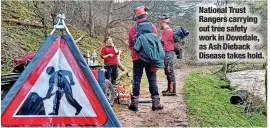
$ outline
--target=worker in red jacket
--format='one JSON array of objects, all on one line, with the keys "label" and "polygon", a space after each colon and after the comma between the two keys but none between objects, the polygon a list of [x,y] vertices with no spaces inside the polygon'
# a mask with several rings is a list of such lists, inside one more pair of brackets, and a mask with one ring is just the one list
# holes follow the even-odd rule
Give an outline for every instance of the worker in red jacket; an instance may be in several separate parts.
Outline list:
[{"label": "worker in red jacket", "polygon": [[[144,67],[148,79],[150,94],[151,92],[152,104],[152,109],[153,111],[163,109],[163,107],[160,103],[160,101],[156,77],[156,73],[158,69],[151,64],[144,61],[140,59],[139,54],[138,52],[133,49],[133,46],[135,42],[133,41],[136,37],[136,28],[137,24],[145,22],[150,22],[148,21],[147,20],[147,13],[146,11],[147,9],[143,4],[139,3],[135,3],[134,9],[135,15],[134,20],[136,20],[136,24],[129,28],[128,36],[129,46],[130,51],[131,49],[131,53],[133,64],[133,77],[131,101],[131,104],[129,105],[129,109],[133,111],[137,111],[138,109],[138,101],[140,90],[140,84],[143,73]],[[157,34],[157,30],[155,26],[155,25],[152,24],[152,33],[153,33]]]},{"label": "worker in red jacket", "polygon": [[165,74],[167,77],[167,82],[168,80],[167,86],[167,90],[163,91],[162,92],[163,96],[175,96],[176,94],[176,85],[174,69],[174,55],[175,57],[174,48],[174,44],[173,33],[174,35],[172,28],[170,28],[169,23],[169,19],[167,15],[161,15],[159,18],[158,22],[159,22],[160,29],[163,30],[162,35],[160,39],[162,43],[164,51],[165,51],[165,61],[164,59],[165,67]]},{"label": "worker in red jacket", "polygon": [[100,55],[103,60],[104,58],[104,61],[105,67],[104,67],[106,71],[105,74],[106,79],[110,80],[112,84],[116,84],[116,80],[118,76],[118,63],[117,54],[118,56],[120,51],[116,49],[112,41],[112,39],[113,38],[109,37],[105,39],[105,46],[102,48],[101,53]]}]

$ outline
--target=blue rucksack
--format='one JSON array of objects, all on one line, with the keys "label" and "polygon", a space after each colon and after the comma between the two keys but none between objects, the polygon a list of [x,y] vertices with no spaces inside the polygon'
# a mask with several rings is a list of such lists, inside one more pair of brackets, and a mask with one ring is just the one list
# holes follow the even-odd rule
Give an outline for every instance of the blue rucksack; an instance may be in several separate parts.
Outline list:
[{"label": "blue rucksack", "polygon": [[187,36],[189,35],[189,31],[188,31],[185,29],[179,26],[177,26],[174,30],[174,35],[173,33],[174,38],[173,36],[174,42],[178,42],[183,39]]},{"label": "blue rucksack", "polygon": [[182,49],[185,44],[185,41],[183,39],[190,34],[189,33],[186,29],[185,29],[179,26],[178,26],[174,29],[173,33],[174,31],[173,35],[173,39],[175,44],[174,43],[175,50],[174,48],[175,54],[176,54],[178,59],[182,59],[184,54],[183,51],[183,49]]}]

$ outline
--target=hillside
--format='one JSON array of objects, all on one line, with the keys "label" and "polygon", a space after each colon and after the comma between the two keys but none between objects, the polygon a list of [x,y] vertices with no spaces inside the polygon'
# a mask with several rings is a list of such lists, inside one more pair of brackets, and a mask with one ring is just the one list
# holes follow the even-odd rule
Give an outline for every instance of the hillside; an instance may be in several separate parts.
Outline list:
[{"label": "hillside", "polygon": [[[10,72],[14,66],[13,57],[20,57],[31,51],[37,51],[45,39],[44,30],[45,29],[41,28],[19,24],[12,22],[2,22],[2,37],[1,41],[2,43],[1,52],[2,74],[6,74]],[[2,19],[17,19],[24,22],[36,24],[40,25],[40,21],[32,13],[33,9],[29,4],[29,2],[24,2],[22,1],[18,2],[14,2],[6,1],[2,3]],[[77,44],[79,48],[83,55],[87,55],[86,54],[89,49],[91,55],[95,48],[99,54],[104,42],[100,39],[90,37],[87,32],[79,28],[72,26],[67,22],[68,27],[74,39],[75,40],[84,35],[82,39]],[[123,45],[116,42],[115,44],[117,48],[123,51],[121,56],[121,60],[124,65],[130,65],[129,56],[130,58],[129,50],[127,49],[127,45]],[[49,34],[52,29],[52,25],[47,24],[48,27],[47,32]],[[104,62],[98,57],[100,63]],[[67,19],[68,22],[73,19]],[[22,5],[24,6],[17,6]]]},{"label": "hillside", "polygon": [[[231,96],[239,95],[237,91],[247,89],[239,88],[240,84],[251,90],[260,90],[264,96],[267,92],[267,63],[249,62],[244,62],[240,59],[230,63],[231,58],[227,56],[223,63],[215,63],[209,58],[204,61],[197,61],[200,46],[217,43],[213,41],[202,42],[198,40],[199,32],[207,23],[198,22],[198,7],[230,7],[230,2],[234,6],[240,7],[244,6],[250,9],[251,15],[256,15],[260,18],[258,26],[250,27],[252,33],[260,35],[263,42],[255,46],[256,50],[262,50],[267,53],[267,5],[267,0],[243,1],[155,1],[140,1],[147,7],[135,6],[137,1],[127,0],[118,0],[100,1],[96,0],[84,1],[67,0],[49,1],[25,1],[3,0],[1,4],[2,39],[1,50],[2,75],[9,74],[14,66],[14,58],[23,56],[27,53],[37,51],[47,36],[53,29],[53,25],[57,23],[56,15],[64,13],[66,17],[65,22],[77,45],[82,55],[86,55],[89,50],[91,57],[94,50],[98,53],[98,62],[103,65],[103,61],[99,55],[101,49],[104,45],[103,41],[105,37],[111,36],[115,46],[122,51],[121,62],[130,72],[115,83],[119,86],[114,86],[118,97],[113,97],[104,92],[105,96],[110,97],[116,101],[112,107],[116,116],[124,127],[210,127],[255,127],[265,127],[267,123],[267,104],[251,93],[243,98],[243,102],[236,105],[230,103]],[[98,119],[106,115],[108,119],[106,124],[118,120],[110,120],[114,116],[104,98],[101,91],[91,79],[83,80],[89,77],[88,73],[82,73],[87,76],[82,78],[80,73],[75,73],[66,80],[64,71],[56,70],[57,74],[50,74],[52,68],[46,67],[47,72],[38,77],[32,72],[37,80],[27,79],[22,85],[20,79],[16,83],[17,87],[13,86],[2,103],[4,122],[12,122],[14,116],[9,119],[6,115],[9,106],[12,110],[12,100],[21,106],[18,111],[22,108],[26,108],[30,110],[46,110],[47,119],[46,126],[64,126],[66,119],[77,118],[81,121],[101,125]],[[156,26],[158,35],[163,38],[169,37],[169,33],[165,33],[163,28],[167,29],[159,18],[166,20],[169,16],[169,27],[174,28],[180,26],[188,30],[190,34],[184,39],[183,58],[174,60],[175,67],[166,61],[172,56],[166,56],[164,69],[159,69],[155,76],[148,73],[149,81],[146,75],[147,69],[143,71],[143,76],[131,72],[140,72],[139,68],[132,64],[130,51],[128,47],[128,36],[130,25],[138,25],[135,18],[147,12],[147,19]],[[130,93],[137,90],[136,84],[139,84],[139,106],[137,112],[130,111],[127,106],[131,101]],[[175,82],[176,96],[165,96],[161,93],[169,86],[171,87]],[[153,111],[152,103],[156,104],[158,95],[161,103],[164,107],[162,111]],[[94,118],[90,115],[91,121],[80,120],[81,116],[88,117],[88,112],[96,114]],[[2,96],[8,92],[8,85],[2,81]],[[80,107],[72,105],[71,101],[77,100],[81,104],[87,104],[87,106]],[[67,125],[78,126],[86,126],[75,120]],[[38,101],[31,98],[30,93],[36,93],[36,99],[40,96]],[[250,70],[262,70],[256,74],[248,74]],[[50,115],[52,108],[55,115],[63,117],[58,122],[58,117]],[[67,65],[60,65],[61,69],[70,71]],[[231,73],[237,73],[232,81],[228,77]],[[173,69],[175,75],[165,75],[166,70],[171,73]],[[105,114],[99,113],[99,107],[103,107]],[[229,52],[235,52],[235,48],[230,49],[222,48]],[[217,26],[223,26],[223,22],[217,22]],[[44,104],[40,108],[33,103]],[[74,110],[75,116],[69,116]],[[174,76],[175,81],[168,80]],[[105,88],[107,92],[113,88]],[[210,53],[209,47],[205,52]],[[12,115],[20,116],[17,112]],[[14,118],[18,123],[23,122]],[[163,13],[168,15],[162,18]],[[48,95],[53,86],[53,91]],[[150,98],[156,99],[149,102]],[[258,89],[253,87],[260,85]],[[60,123],[54,125],[52,122]],[[158,87],[154,86],[155,81]],[[34,121],[27,121],[33,124]],[[70,62],[72,70],[74,68]],[[26,77],[21,74],[21,78]],[[87,83],[91,87],[89,90]],[[127,95],[122,95],[123,91]],[[228,23],[224,25],[233,25]],[[19,96],[21,100],[17,100]],[[29,101],[29,105],[25,104]]]}]

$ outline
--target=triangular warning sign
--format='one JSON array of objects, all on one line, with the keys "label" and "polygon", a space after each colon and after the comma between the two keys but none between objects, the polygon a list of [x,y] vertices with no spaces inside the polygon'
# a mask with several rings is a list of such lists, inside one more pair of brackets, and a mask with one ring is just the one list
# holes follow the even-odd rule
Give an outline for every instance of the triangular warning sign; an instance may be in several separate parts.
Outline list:
[{"label": "triangular warning sign", "polygon": [[49,35],[32,60],[29,64],[3,100],[1,108],[2,110],[2,125],[5,126],[112,126],[119,127],[120,123],[104,95],[101,89],[73,40],[70,35],[65,35],[58,39],[55,35]]}]

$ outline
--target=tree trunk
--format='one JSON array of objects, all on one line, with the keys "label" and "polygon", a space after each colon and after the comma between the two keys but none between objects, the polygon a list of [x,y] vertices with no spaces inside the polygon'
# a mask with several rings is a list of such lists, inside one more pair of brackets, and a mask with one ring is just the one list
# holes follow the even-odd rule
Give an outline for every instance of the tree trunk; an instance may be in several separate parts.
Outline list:
[{"label": "tree trunk", "polygon": [[2,22],[10,22],[25,26],[28,26],[36,28],[42,28],[45,26],[34,23],[28,22],[22,20],[10,18],[7,19],[1,19]]},{"label": "tree trunk", "polygon": [[80,36],[77,40],[76,38],[75,43],[77,43],[82,40],[85,36],[86,35],[84,35]]},{"label": "tree trunk", "polygon": [[[224,70],[225,78],[226,80],[226,76],[228,68],[228,55],[227,57],[228,50],[226,48],[226,58],[224,66]],[[224,5],[224,7],[227,7],[227,1],[226,0],[221,2],[225,2]],[[224,16],[227,16],[225,14],[224,12]]]},{"label": "tree trunk", "polygon": [[129,74],[129,70],[124,67],[119,60],[118,65],[119,69],[120,69],[124,72],[121,72],[118,76],[117,80],[118,80],[124,76],[124,75],[128,75]]},{"label": "tree trunk", "polygon": [[128,74],[130,74],[129,70],[122,65],[120,61],[120,58],[121,52],[120,52],[117,59],[118,59],[118,66],[121,71],[122,69],[122,71],[118,76],[117,80],[118,80],[124,76],[125,75],[131,76]]},{"label": "tree trunk", "polygon": [[127,70],[121,63],[122,62],[118,61],[119,62],[118,66],[120,70],[124,71]]},{"label": "tree trunk", "polygon": [[46,20],[44,12],[42,11],[41,10],[38,5],[40,3],[36,1],[33,1],[34,11],[35,14],[40,18],[40,22],[41,22],[43,27],[43,31],[44,37],[47,37],[47,30],[48,28],[46,24]]},{"label": "tree trunk", "polygon": [[113,4],[113,0],[111,0],[108,7],[107,20],[105,31],[104,39],[104,41],[106,37],[107,38],[110,34],[110,25],[112,14]]},{"label": "tree trunk", "polygon": [[94,27],[95,27],[93,15],[93,1],[91,0],[89,2],[89,27],[90,25],[89,32],[90,36],[92,37],[96,36],[94,34]]},{"label": "tree trunk", "polygon": [[266,101],[267,103],[267,62],[264,64],[266,65],[265,70],[266,70],[265,73],[265,89]]}]

